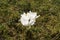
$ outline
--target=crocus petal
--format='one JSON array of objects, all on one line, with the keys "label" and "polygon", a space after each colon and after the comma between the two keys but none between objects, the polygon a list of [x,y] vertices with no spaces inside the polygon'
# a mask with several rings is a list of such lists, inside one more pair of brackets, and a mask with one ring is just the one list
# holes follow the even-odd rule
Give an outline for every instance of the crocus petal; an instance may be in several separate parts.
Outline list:
[{"label": "crocus petal", "polygon": [[41,15],[38,15],[38,17],[36,12],[33,12],[29,11],[29,13],[28,11],[26,15],[25,11],[23,14],[21,14],[20,22],[21,20],[22,25],[26,26],[33,25],[34,25],[35,21],[36,23],[36,18],[37,18]]}]

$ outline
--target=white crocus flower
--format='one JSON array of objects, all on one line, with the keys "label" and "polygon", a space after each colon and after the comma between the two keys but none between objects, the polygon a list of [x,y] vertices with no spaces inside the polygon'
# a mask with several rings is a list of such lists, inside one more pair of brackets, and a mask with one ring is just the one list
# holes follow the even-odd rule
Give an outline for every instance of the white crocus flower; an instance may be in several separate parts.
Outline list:
[{"label": "white crocus flower", "polygon": [[20,20],[23,26],[27,26],[34,25],[35,21],[36,23],[36,18],[37,18],[41,15],[38,15],[38,17],[36,12],[33,12],[29,11],[29,12],[21,14],[21,19]]}]

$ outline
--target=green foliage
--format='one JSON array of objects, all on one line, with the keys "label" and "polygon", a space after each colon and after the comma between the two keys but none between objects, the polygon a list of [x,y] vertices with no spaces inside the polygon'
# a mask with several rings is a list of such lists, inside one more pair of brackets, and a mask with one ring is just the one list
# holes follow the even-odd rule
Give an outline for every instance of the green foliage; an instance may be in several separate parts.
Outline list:
[{"label": "green foliage", "polygon": [[[59,39],[60,35],[60,0],[0,0],[0,40],[60,40],[60,37]],[[20,15],[24,12],[28,12],[29,10],[39,13],[37,14],[41,16],[36,20],[36,23],[32,26],[31,26],[30,30],[28,26],[23,26],[18,20],[20,19]]]}]

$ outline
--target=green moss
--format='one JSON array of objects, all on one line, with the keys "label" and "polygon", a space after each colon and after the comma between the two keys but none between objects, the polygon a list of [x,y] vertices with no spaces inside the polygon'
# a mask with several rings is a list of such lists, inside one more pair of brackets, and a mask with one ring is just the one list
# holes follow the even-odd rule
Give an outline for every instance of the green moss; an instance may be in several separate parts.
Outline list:
[{"label": "green moss", "polygon": [[[60,1],[58,0],[0,0],[0,39],[3,40],[59,40],[60,38],[59,39],[60,35]],[[29,29],[28,30],[28,26],[23,26],[18,20],[20,19],[20,15],[24,12],[28,12],[30,10],[36,12],[37,12],[38,16],[39,15],[41,16],[37,19],[35,24]]]}]

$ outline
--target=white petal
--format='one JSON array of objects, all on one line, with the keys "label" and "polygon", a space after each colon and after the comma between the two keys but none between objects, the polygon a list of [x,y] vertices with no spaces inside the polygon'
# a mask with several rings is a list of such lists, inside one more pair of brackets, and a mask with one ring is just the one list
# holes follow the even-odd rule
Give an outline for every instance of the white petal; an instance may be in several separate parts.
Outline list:
[{"label": "white petal", "polygon": [[40,16],[39,14],[36,18],[40,17]]},{"label": "white petal", "polygon": [[33,25],[35,22],[35,20],[30,20],[29,24],[30,22],[30,25]]},{"label": "white petal", "polygon": [[26,26],[33,25],[36,21],[35,22],[36,18],[37,18],[41,15],[37,16],[37,14],[38,13],[34,12],[29,11],[28,13],[27,11],[27,15],[25,12],[21,15],[21,19],[20,20],[22,24],[22,25]]}]

